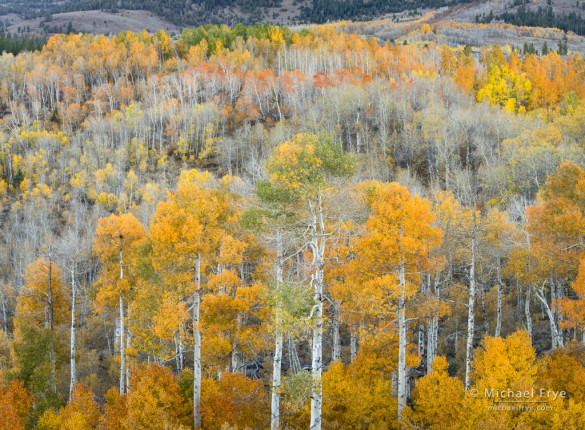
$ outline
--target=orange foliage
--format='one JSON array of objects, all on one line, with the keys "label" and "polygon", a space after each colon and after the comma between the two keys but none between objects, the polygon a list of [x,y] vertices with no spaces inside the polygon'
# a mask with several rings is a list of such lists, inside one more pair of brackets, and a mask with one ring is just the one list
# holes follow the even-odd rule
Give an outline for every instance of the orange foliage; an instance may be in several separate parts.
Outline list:
[{"label": "orange foliage", "polygon": [[24,421],[33,405],[34,398],[27,391],[21,381],[14,381],[5,387],[0,387],[0,430],[25,430]]},{"label": "orange foliage", "polygon": [[249,378],[239,373],[223,372],[218,380],[208,378],[203,381],[201,414],[204,427],[218,429],[226,423],[239,428],[258,426],[265,421],[268,411],[267,396],[264,396],[264,387],[261,381]]}]

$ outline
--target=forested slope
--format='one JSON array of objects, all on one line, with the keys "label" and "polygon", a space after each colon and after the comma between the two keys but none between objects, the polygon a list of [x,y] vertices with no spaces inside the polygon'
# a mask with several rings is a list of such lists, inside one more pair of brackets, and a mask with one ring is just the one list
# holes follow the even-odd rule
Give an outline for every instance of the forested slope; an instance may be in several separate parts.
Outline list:
[{"label": "forested slope", "polygon": [[[176,41],[163,32],[113,36],[53,35],[41,51],[0,56],[0,428],[84,429],[253,428],[497,428],[583,428],[584,253],[585,63],[578,53],[521,56],[497,46],[481,48],[383,44],[322,25],[294,33],[286,28],[258,25],[187,30]],[[566,394],[541,398],[547,408],[525,413],[491,410],[501,398],[483,395],[491,389]]]}]

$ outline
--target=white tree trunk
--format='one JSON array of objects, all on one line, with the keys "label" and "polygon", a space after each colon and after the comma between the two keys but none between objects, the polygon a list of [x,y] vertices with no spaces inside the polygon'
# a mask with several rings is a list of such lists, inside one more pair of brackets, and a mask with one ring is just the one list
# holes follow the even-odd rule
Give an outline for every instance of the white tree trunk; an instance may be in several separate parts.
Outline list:
[{"label": "white tree trunk", "polygon": [[469,276],[469,290],[468,313],[467,338],[466,349],[466,359],[465,382],[465,389],[468,390],[471,385],[471,365],[473,353],[473,344],[475,328],[475,304],[476,284],[475,273],[476,251],[475,213],[474,215],[474,220],[473,233],[471,245],[471,260]]},{"label": "white tree trunk", "polygon": [[8,331],[7,321],[6,300],[5,293],[2,291],[0,291],[1,295],[0,297],[0,301],[2,308],[2,326],[3,330],[7,335]]},{"label": "white tree trunk", "polygon": [[201,404],[201,333],[199,325],[201,297],[201,258],[198,254],[196,264],[196,285],[193,300],[193,324],[194,346],[194,388],[193,392],[194,412],[194,428],[197,429],[201,428],[201,413],[200,415]]},{"label": "white tree trunk", "polygon": [[51,260],[49,260],[48,283],[47,303],[48,305],[48,326],[52,332],[53,331],[54,319],[54,305],[53,301],[52,280],[52,264]]},{"label": "white tree trunk", "polygon": [[427,324],[427,373],[430,373],[432,369],[432,365],[436,357],[437,351],[438,325],[438,319],[436,315],[432,315]]},{"label": "white tree trunk", "polygon": [[181,336],[181,330],[179,327],[179,331],[175,336],[175,345],[176,355],[175,359],[177,368],[177,372],[178,374],[182,373],[183,369],[183,348]]},{"label": "white tree trunk", "polygon": [[495,337],[499,337],[501,332],[502,318],[502,286],[500,270],[500,265],[501,263],[499,257],[497,260],[497,315],[497,319],[495,333]]},{"label": "white tree trunk", "polygon": [[315,291],[314,296],[315,303],[314,307],[315,309],[314,313],[315,323],[313,331],[312,348],[312,379],[311,406],[311,415],[310,430],[321,430],[322,394],[322,334],[323,284],[323,263],[318,261],[315,273],[314,286]]},{"label": "white tree trunk", "polygon": [[535,290],[535,295],[543,305],[549,319],[551,334],[551,346],[553,350],[563,346],[562,332],[558,328],[556,323],[553,311],[549,305],[543,292],[541,291]]},{"label": "white tree trunk", "polygon": [[524,310],[526,321],[526,329],[530,338],[531,342],[532,342],[533,331],[532,324],[532,319],[530,307],[531,299],[531,287],[527,287],[526,295],[524,305]]},{"label": "white tree trunk", "polygon": [[341,345],[339,329],[339,304],[337,301],[333,301],[333,311],[334,311],[332,323],[332,341],[333,345],[332,352],[332,362],[341,361]]},{"label": "white tree trunk", "polygon": [[402,257],[401,260],[399,273],[400,293],[397,311],[398,321],[399,346],[398,357],[398,379],[397,383],[398,389],[398,420],[402,419],[402,411],[406,405],[407,395],[407,391],[406,387],[407,381],[406,354],[406,331],[405,308],[405,290],[406,286],[404,261]]},{"label": "white tree trunk", "polygon": [[[130,366],[128,358],[126,360],[126,391],[127,393],[130,389]],[[126,350],[130,350],[132,337],[131,332],[128,328],[127,330],[126,337]],[[130,320],[131,319],[130,312],[130,306],[128,306],[127,314],[127,318]]]},{"label": "white tree trunk", "polygon": [[271,399],[271,430],[278,430],[280,427],[280,400],[281,378],[281,367],[283,343],[283,334],[279,331],[276,336],[275,343],[275,350],[273,364],[273,375]]},{"label": "white tree trunk", "polygon": [[120,394],[125,394],[125,342],[124,335],[125,331],[124,322],[124,318],[123,301],[122,294],[120,291],[119,298],[119,309],[120,331],[120,377],[119,384]]},{"label": "white tree trunk", "polygon": [[290,364],[290,370],[294,375],[298,374],[302,370],[300,362],[296,348],[294,337],[289,335],[288,338],[288,349]]},{"label": "white tree trunk", "polygon": [[[271,430],[278,430],[280,427],[280,401],[281,379],[281,369],[283,345],[283,332],[280,326],[281,322],[280,311],[281,313],[281,305],[277,302],[276,311],[276,327],[275,350],[273,360],[273,374],[271,398]],[[276,288],[282,288],[283,278],[283,250],[282,237],[280,231],[277,231],[276,241],[277,239],[276,276]]]},{"label": "white tree trunk", "polygon": [[240,371],[241,364],[240,363],[240,355],[237,346],[237,335],[240,329],[242,318],[241,312],[237,312],[237,327],[232,344],[231,364],[232,372],[235,373]]},{"label": "white tree trunk", "polygon": [[76,295],[75,272],[75,262],[71,269],[71,317],[70,340],[70,377],[69,398],[71,402],[73,393],[76,380]]},{"label": "white tree trunk", "polygon": [[357,337],[355,332],[355,328],[350,331],[350,359],[352,363],[354,362],[357,355]]},{"label": "white tree trunk", "polygon": [[313,217],[312,241],[311,245],[313,253],[313,264],[315,268],[313,281],[314,285],[314,324],[312,340],[312,379],[311,402],[310,430],[321,430],[322,422],[322,362],[323,298],[324,263],[325,241],[325,237],[323,237],[325,230],[320,198],[318,203],[312,212]]},{"label": "white tree trunk", "polygon": [[[120,377],[119,386],[120,394],[125,394],[125,340],[124,313],[122,291],[119,291],[119,308],[120,330]],[[122,280],[124,276],[123,263],[123,252],[120,248],[120,280]]]}]

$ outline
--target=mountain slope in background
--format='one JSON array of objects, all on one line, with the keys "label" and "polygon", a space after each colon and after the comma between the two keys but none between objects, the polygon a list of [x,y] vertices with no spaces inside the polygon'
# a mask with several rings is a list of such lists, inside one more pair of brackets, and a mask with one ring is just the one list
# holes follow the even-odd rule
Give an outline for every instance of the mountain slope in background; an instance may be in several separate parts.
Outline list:
[{"label": "mountain slope in background", "polygon": [[229,0],[83,0],[45,0],[40,3],[32,3],[26,0],[4,0],[0,5],[0,28],[11,34],[36,35],[48,35],[56,33],[83,32],[98,34],[115,34],[125,30],[138,31],[145,30],[152,32],[162,29],[171,34],[177,34],[183,28],[209,24],[225,24],[232,27],[239,23],[249,24],[264,22],[282,25],[298,25],[347,20],[356,21],[375,20],[399,24],[427,22],[431,24],[446,22],[486,24],[509,23],[517,26],[552,27],[585,36],[585,0],[489,0],[480,2],[467,0]]}]

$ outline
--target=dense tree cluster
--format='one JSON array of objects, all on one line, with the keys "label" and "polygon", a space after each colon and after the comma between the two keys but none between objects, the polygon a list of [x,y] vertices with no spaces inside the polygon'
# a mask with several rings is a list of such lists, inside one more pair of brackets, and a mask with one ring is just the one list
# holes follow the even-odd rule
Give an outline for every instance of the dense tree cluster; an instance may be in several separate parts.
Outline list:
[{"label": "dense tree cluster", "polygon": [[14,36],[0,32],[0,52],[11,53],[15,55],[23,51],[34,51],[39,50],[43,47],[46,42],[46,39],[21,37]]},{"label": "dense tree cluster", "polygon": [[557,28],[566,31],[571,31],[580,35],[585,35],[585,21],[582,17],[580,12],[571,11],[569,14],[554,14],[552,6],[544,7],[539,7],[535,10],[527,8],[524,2],[515,11],[511,12],[507,12],[497,15],[492,12],[486,16],[476,16],[475,21],[479,23],[491,23],[495,18],[514,25],[520,26]]},{"label": "dense tree cluster", "polygon": [[[519,55],[496,46],[475,52],[461,47],[383,44],[322,25],[298,33],[272,25],[187,29],[177,41],[163,33],[123,33],[117,36],[54,35],[40,51],[0,56],[0,402],[0,428],[81,429],[256,428],[466,428],[583,428],[583,380],[585,217],[585,61],[577,54]],[[491,389],[566,391],[567,396],[550,399],[554,411],[527,413],[489,411],[500,399],[465,395]]]}]

